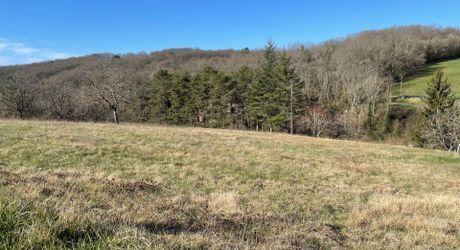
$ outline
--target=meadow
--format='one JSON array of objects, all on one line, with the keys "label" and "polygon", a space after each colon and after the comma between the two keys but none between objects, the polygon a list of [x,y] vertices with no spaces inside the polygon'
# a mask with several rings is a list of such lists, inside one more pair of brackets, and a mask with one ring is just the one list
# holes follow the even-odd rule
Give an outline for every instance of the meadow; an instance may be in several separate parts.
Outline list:
[{"label": "meadow", "polygon": [[0,120],[0,249],[118,248],[193,249],[201,248],[222,249],[236,248],[283,249],[409,249],[460,249],[460,157],[453,153],[390,145],[314,138],[285,134],[213,129],[125,124],[117,126],[113,124]]},{"label": "meadow", "polygon": [[[427,88],[427,84],[430,80],[436,70],[442,70],[447,78],[452,87],[453,91],[457,98],[460,98],[460,59],[456,59],[452,60],[447,60],[429,64],[423,67],[417,72],[409,78],[403,84],[403,95],[414,96],[425,96],[425,89]],[[399,96],[401,93],[399,84],[396,84],[392,92],[392,96]]]}]

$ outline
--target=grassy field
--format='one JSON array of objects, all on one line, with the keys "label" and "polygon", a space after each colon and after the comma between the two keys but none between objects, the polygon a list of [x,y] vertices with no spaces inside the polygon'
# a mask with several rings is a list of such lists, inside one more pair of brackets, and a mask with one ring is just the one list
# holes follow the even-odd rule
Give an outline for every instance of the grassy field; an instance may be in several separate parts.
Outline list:
[{"label": "grassy field", "polygon": [[460,157],[450,153],[397,146],[311,138],[291,135],[224,130],[133,125],[20,121],[0,121],[0,249],[85,248],[204,248],[327,249],[331,248],[378,249],[416,248],[423,249],[460,249]]},{"label": "grassy field", "polygon": [[[424,67],[418,72],[406,81],[403,84],[403,95],[419,96],[423,96],[427,87],[427,83],[431,78],[434,72],[439,69],[443,70],[449,81],[452,87],[457,98],[460,98],[460,59],[456,59],[454,60],[449,60],[430,64]],[[400,86],[396,85],[393,89],[392,94],[394,96],[400,96]]]}]

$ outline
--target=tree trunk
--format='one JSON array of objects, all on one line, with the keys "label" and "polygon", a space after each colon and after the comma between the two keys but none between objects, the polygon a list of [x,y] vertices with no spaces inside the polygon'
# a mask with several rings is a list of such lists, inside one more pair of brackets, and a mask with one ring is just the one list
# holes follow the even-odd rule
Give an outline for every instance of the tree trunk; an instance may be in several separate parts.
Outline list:
[{"label": "tree trunk", "polygon": [[114,122],[117,124],[119,124],[119,120],[118,113],[117,109],[112,109],[113,113]]},{"label": "tree trunk", "polygon": [[291,81],[290,86],[290,134],[293,134],[293,126],[294,128],[293,121],[293,81]]},{"label": "tree trunk", "polygon": [[25,119],[24,118],[24,112],[25,110],[24,105],[25,107],[24,102],[22,98],[20,102],[18,102],[20,103],[16,105],[16,109],[19,114],[21,120]]},{"label": "tree trunk", "polygon": [[403,81],[401,76],[400,81],[400,96],[402,99],[403,95]]},{"label": "tree trunk", "polygon": [[359,111],[357,112],[358,116],[358,120],[357,129],[357,133],[360,134],[361,132],[361,119],[360,115],[361,111]]},{"label": "tree trunk", "polygon": [[256,124],[256,130],[258,133],[259,129],[259,123],[257,119]]},{"label": "tree trunk", "polygon": [[246,103],[244,103],[243,114],[245,120],[244,124],[245,123],[246,128],[250,128],[251,127],[251,123],[249,118],[249,114],[248,114],[247,110],[246,106],[247,107]]},{"label": "tree trunk", "polygon": [[372,101],[369,106],[369,111],[370,115],[369,119],[369,123],[372,129],[374,129],[374,124],[375,126],[374,122],[375,110],[375,105],[373,101]]}]

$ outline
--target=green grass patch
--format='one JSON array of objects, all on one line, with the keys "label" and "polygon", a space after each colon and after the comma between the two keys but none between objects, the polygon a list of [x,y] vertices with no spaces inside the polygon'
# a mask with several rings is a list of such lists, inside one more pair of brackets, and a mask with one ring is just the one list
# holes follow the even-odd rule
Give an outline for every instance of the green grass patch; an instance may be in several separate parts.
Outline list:
[{"label": "green grass patch", "polygon": [[[457,98],[460,98],[460,59],[456,59],[452,60],[448,60],[429,64],[423,67],[417,72],[403,83],[403,95],[414,96],[423,96],[428,83],[436,70],[443,70],[449,82],[452,86],[453,91]],[[396,84],[393,89],[392,94],[394,96],[401,96],[400,88],[399,84]]]}]

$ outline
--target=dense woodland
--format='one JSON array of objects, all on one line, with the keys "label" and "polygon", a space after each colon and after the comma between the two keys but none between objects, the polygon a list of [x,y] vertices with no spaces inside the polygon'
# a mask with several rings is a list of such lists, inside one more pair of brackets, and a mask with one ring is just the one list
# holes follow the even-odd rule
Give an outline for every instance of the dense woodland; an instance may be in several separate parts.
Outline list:
[{"label": "dense woodland", "polygon": [[286,48],[277,48],[273,41],[268,41],[264,49],[254,50],[245,49],[239,50],[206,51],[195,49],[173,49],[157,52],[120,55],[100,54],[28,65],[0,67],[0,116],[5,117],[86,121],[147,122],[166,124],[286,132],[341,138],[360,137],[381,139],[390,134],[404,133],[409,118],[417,116],[408,111],[396,110],[390,106],[390,89],[404,80],[426,63],[446,59],[460,57],[460,30],[427,26],[407,26],[364,32],[314,45],[297,44]]}]

